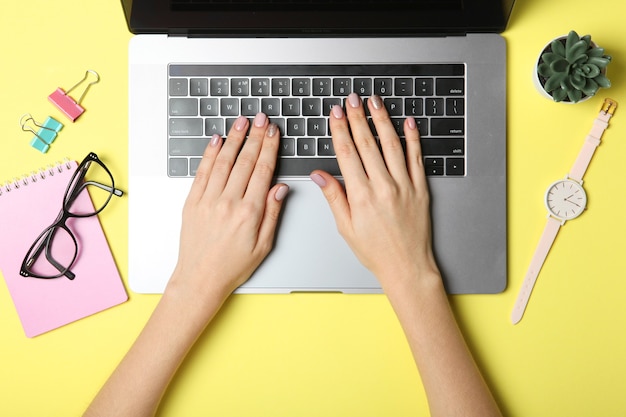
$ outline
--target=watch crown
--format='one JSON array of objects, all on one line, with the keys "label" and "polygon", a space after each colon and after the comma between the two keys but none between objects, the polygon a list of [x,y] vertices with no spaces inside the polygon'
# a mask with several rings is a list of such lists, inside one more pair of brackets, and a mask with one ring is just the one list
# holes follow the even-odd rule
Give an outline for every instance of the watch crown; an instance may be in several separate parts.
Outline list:
[{"label": "watch crown", "polygon": [[608,114],[613,115],[617,107],[617,103],[614,99],[606,98],[602,106],[601,111]]}]

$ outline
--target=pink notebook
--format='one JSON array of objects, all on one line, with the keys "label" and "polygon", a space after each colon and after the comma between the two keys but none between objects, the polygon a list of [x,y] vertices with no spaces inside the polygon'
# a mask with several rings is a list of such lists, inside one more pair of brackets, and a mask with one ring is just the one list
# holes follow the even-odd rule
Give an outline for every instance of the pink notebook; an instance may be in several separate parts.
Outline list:
[{"label": "pink notebook", "polygon": [[[64,277],[49,280],[19,276],[20,268],[23,258],[33,242],[46,227],[53,223],[61,209],[64,192],[71,177],[78,165],[73,160],[39,172],[29,177],[0,186],[0,272],[3,276],[27,337],[33,337],[124,302],[129,299],[97,216],[67,220],[78,241],[80,253],[71,269],[77,277],[71,281]],[[82,192],[76,202],[81,210],[93,209],[93,205],[87,193]]]}]

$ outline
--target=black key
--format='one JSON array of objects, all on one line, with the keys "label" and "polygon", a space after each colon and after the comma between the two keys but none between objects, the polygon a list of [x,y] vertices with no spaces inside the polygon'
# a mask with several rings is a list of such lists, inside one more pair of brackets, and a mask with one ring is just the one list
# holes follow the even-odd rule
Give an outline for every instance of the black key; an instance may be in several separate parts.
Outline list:
[{"label": "black key", "polygon": [[460,136],[464,135],[464,118],[431,118],[431,136]]},{"label": "black key", "polygon": [[460,156],[464,155],[464,140],[461,138],[422,138],[421,140],[422,154],[428,156]]},{"label": "black key", "polygon": [[171,156],[202,156],[206,147],[209,142],[210,138],[170,138],[168,144],[168,154]]},{"label": "black key", "polygon": [[212,136],[213,134],[217,134],[223,136],[225,135],[224,124],[224,119],[220,118],[205,118],[205,136]]},{"label": "black key", "polygon": [[433,82],[433,78],[417,78],[415,85],[415,95],[420,96],[429,96],[433,95],[434,89]]},{"label": "black key", "polygon": [[407,116],[419,116],[423,115],[423,99],[419,98],[406,98],[405,101],[405,112]]},{"label": "black key", "polygon": [[170,136],[202,136],[203,132],[202,119],[198,118],[170,118],[169,123],[169,132]]},{"label": "black key", "polygon": [[169,115],[174,116],[198,116],[198,99],[192,98],[170,98],[169,103]]},{"label": "black key", "polygon": [[436,82],[436,94],[440,96],[463,96],[465,93],[464,86],[465,88],[465,83],[463,78],[439,78]]},{"label": "black key", "polygon": [[425,114],[429,116],[444,116],[444,98],[425,98],[424,108]]},{"label": "black key", "polygon": [[464,174],[465,162],[463,158],[446,158],[446,175],[451,176],[463,176]]},{"label": "black key", "polygon": [[372,80],[369,78],[354,78],[354,91],[362,97],[368,97],[372,95]]},{"label": "black key", "polygon": [[250,84],[248,78],[236,78],[231,80],[231,96],[249,96],[249,88]]},{"label": "black key", "polygon": [[333,81],[333,91],[334,95],[339,96],[346,96],[352,92],[351,84],[351,80],[348,78],[334,78]]},{"label": "black key", "polygon": [[186,79],[179,79],[173,78],[169,80],[169,94],[172,96],[184,96],[188,95],[188,89],[189,85]]},{"label": "black key", "polygon": [[276,78],[272,80],[272,95],[277,96],[286,96],[290,95],[290,80],[287,78]]},{"label": "black key", "polygon": [[337,162],[335,158],[327,158],[315,157],[313,158],[299,157],[293,158],[279,158],[277,164],[276,172],[278,176],[308,176],[313,171],[317,169],[323,170],[335,176],[341,175],[341,173]]},{"label": "black key", "polygon": [[302,101],[302,115],[307,116],[320,116],[322,109],[322,103],[320,98],[304,98]]},{"label": "black key", "polygon": [[394,88],[395,95],[400,96],[408,96],[413,95],[413,80],[410,78],[396,78]]},{"label": "black key", "polygon": [[192,96],[208,96],[208,79],[204,78],[191,78],[190,81],[190,89],[189,94]]},{"label": "black key", "polygon": [[388,96],[392,94],[392,78],[374,78],[374,94],[381,96]]},{"label": "black key", "polygon": [[170,176],[188,176],[188,160],[185,158],[169,158],[169,164],[168,171]]},{"label": "black key", "polygon": [[295,139],[293,138],[281,138],[279,152],[280,156],[295,156]]},{"label": "black key", "polygon": [[219,114],[218,99],[216,98],[201,98],[200,101],[200,116],[216,116]]},{"label": "black key", "polygon": [[464,116],[464,98],[446,98],[446,115],[451,116]]},{"label": "black key", "polygon": [[280,99],[276,98],[262,98],[261,101],[261,111],[268,116],[276,116],[280,115]]},{"label": "black key", "polygon": [[297,141],[297,156],[315,156],[316,151],[315,142],[315,138],[299,138]]},{"label": "black key", "polygon": [[215,96],[228,96],[230,91],[229,86],[229,82],[227,78],[214,78],[210,80],[210,95]]},{"label": "black key", "polygon": [[287,131],[286,136],[305,136],[305,118],[287,118]]},{"label": "black key", "polygon": [[243,98],[241,102],[241,114],[245,116],[252,116],[256,115],[259,111],[260,107],[259,106],[259,99],[255,98]]},{"label": "black key", "polygon": [[296,116],[300,115],[300,100],[296,98],[283,98],[282,101],[282,116]]},{"label": "black key", "polygon": [[331,79],[329,78],[313,78],[313,96],[329,96],[332,94]]},{"label": "black key", "polygon": [[270,96],[270,82],[268,78],[253,78],[251,81],[251,95],[256,96]]},{"label": "black key", "polygon": [[428,176],[440,176],[444,175],[444,162],[443,158],[425,158],[424,163],[425,174]]},{"label": "black key", "polygon": [[321,156],[335,156],[334,148],[333,146],[332,139],[330,138],[319,138],[318,141],[318,155]]},{"label": "black key", "polygon": [[310,95],[310,89],[311,85],[310,84],[311,82],[309,78],[294,78],[292,85],[292,94],[295,96],[306,96]]},{"label": "black key", "polygon": [[318,137],[327,135],[326,122],[326,118],[309,118],[307,121],[307,136],[311,136]]},{"label": "black key", "polygon": [[384,104],[390,116],[402,116],[403,114],[403,100],[399,98],[385,98],[384,100]]},{"label": "black key", "polygon": [[333,107],[336,105],[341,105],[341,99],[337,98],[324,98],[323,101],[323,115],[325,116],[329,116]]},{"label": "black key", "polygon": [[239,99],[235,98],[221,98],[220,101],[220,114],[223,116],[239,116]]}]

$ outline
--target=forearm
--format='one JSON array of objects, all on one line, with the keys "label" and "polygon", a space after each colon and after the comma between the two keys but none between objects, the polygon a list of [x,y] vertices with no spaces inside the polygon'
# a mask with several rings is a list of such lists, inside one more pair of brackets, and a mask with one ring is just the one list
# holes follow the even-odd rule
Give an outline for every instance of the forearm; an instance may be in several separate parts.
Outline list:
[{"label": "forearm", "polygon": [[186,289],[169,286],[143,330],[127,354],[98,394],[84,416],[151,416],[155,413],[161,398],[171,379],[191,347],[220,308],[227,295],[219,293],[211,294],[207,297],[193,296]]},{"label": "forearm", "polygon": [[404,330],[420,374],[427,396],[432,417],[471,416],[502,416],[469,351],[451,310],[440,276],[434,272],[424,279],[407,281],[385,290]]}]

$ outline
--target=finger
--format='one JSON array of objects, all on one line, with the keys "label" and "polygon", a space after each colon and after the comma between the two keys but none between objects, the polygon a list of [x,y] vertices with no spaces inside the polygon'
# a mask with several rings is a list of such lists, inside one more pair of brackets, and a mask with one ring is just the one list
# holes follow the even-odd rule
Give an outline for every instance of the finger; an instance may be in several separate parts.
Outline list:
[{"label": "finger", "polygon": [[319,170],[314,170],[310,176],[311,180],[319,186],[329,205],[339,231],[344,236],[350,230],[351,218],[351,214],[350,207],[346,193],[343,187],[339,181],[331,175],[326,172]]},{"label": "finger", "polygon": [[407,180],[406,158],[399,138],[381,98],[377,96],[373,96],[368,100],[368,104],[374,125],[379,138],[387,170],[396,181]]},{"label": "finger", "polygon": [[221,148],[223,141],[219,135],[215,134],[211,138],[204,151],[203,156],[197,169],[190,191],[188,198],[190,200],[196,201],[200,199],[205,192],[216,158]]},{"label": "finger", "polygon": [[263,201],[264,197],[267,193],[273,178],[274,171],[276,166],[278,152],[280,140],[280,133],[277,125],[272,123],[268,127],[265,131],[261,149],[253,171],[250,176],[244,198],[252,199],[252,201]]},{"label": "finger", "polygon": [[366,181],[367,179],[361,160],[352,138],[346,117],[341,107],[337,105],[332,108],[329,120],[333,145],[338,164],[345,183],[360,182]]},{"label": "finger", "polygon": [[237,157],[226,185],[225,192],[238,196],[243,196],[248,186],[250,179],[258,160],[266,133],[268,122],[266,115],[262,113],[258,113],[255,117],[249,135]]},{"label": "finger", "polygon": [[211,175],[207,188],[207,195],[212,198],[217,195],[221,195],[229,178],[245,137],[249,122],[244,116],[240,116],[235,122],[233,126],[228,133],[227,139],[223,144],[219,153],[213,164]]},{"label": "finger", "polygon": [[415,186],[422,190],[427,190],[427,184],[424,168],[419,131],[415,119],[409,116],[404,123],[404,127],[406,142],[406,164],[409,176]]},{"label": "finger", "polygon": [[264,255],[268,253],[272,246],[274,239],[275,233],[285,197],[288,194],[289,188],[286,184],[276,184],[267,194],[265,211],[259,228],[258,243],[262,245],[263,249],[262,250]]},{"label": "finger", "polygon": [[369,126],[361,99],[355,93],[351,93],[346,100],[346,111],[353,140],[366,172],[370,178],[374,175],[382,175],[387,173],[382,156],[375,138]]}]

